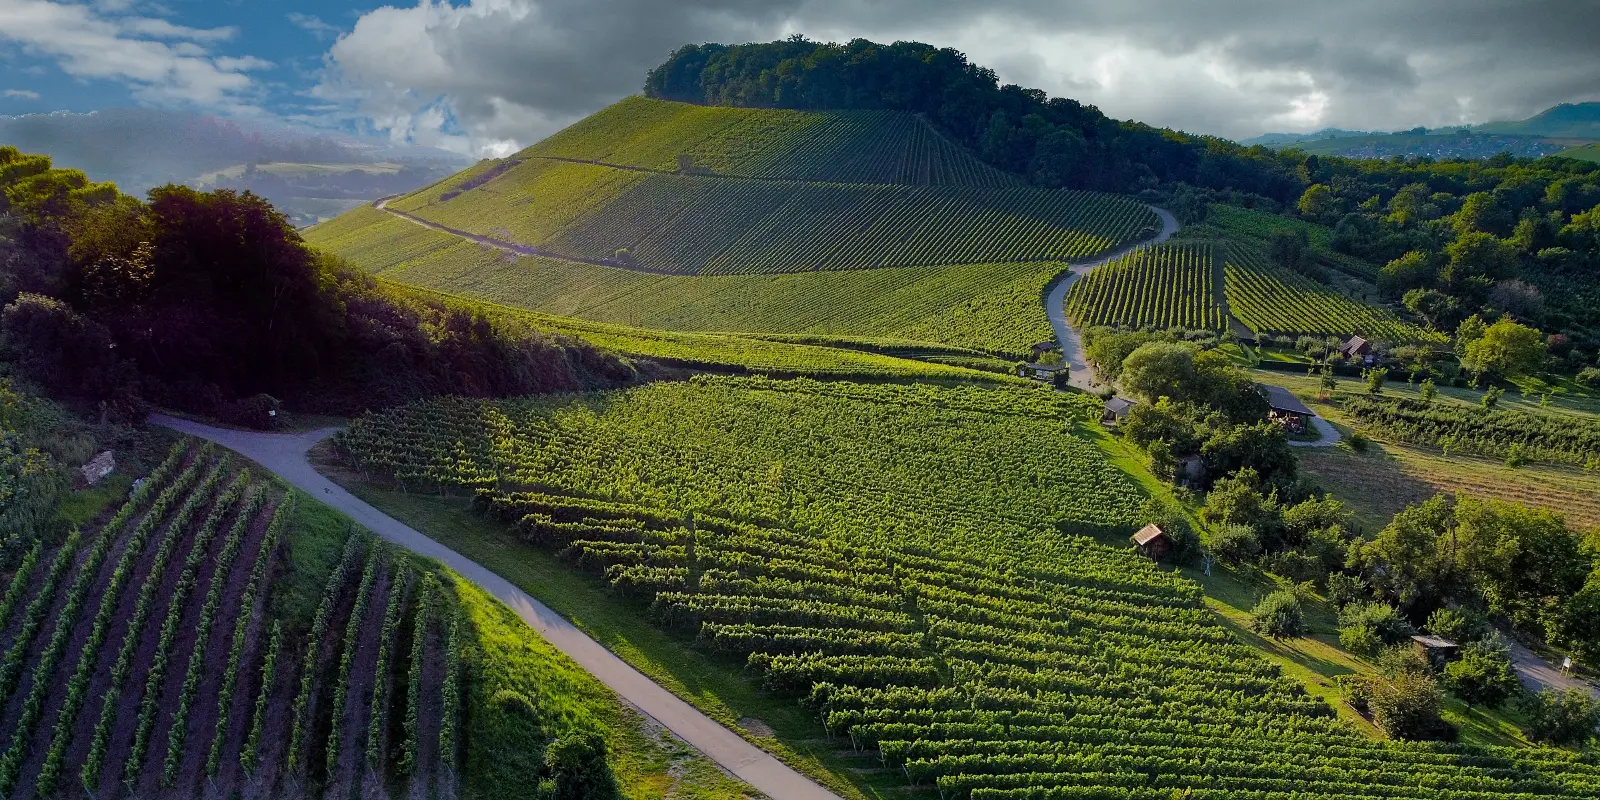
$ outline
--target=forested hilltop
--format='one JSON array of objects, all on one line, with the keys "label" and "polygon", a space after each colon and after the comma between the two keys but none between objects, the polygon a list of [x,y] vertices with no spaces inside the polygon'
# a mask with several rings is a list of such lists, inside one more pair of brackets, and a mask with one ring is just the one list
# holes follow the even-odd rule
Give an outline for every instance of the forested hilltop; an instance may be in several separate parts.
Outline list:
[{"label": "forested hilltop", "polygon": [[1556,355],[1582,365],[1600,345],[1594,276],[1600,275],[1600,165],[1565,158],[1519,159],[1504,155],[1482,161],[1364,160],[1309,155],[1297,149],[1274,150],[1109,118],[1092,106],[1016,85],[1001,85],[994,70],[969,62],[961,52],[911,41],[884,45],[860,39],[842,45],[794,38],[770,43],[686,45],[648,75],[644,89],[649,97],[702,104],[785,109],[885,109],[917,113],[992,166],[1023,176],[1034,185],[1132,193],[1167,206],[1186,222],[1203,220],[1214,201],[1282,213],[1332,227],[1332,249],[1385,267],[1378,278],[1385,292],[1441,331],[1451,331],[1475,313],[1510,316],[1565,337],[1551,343]]}]

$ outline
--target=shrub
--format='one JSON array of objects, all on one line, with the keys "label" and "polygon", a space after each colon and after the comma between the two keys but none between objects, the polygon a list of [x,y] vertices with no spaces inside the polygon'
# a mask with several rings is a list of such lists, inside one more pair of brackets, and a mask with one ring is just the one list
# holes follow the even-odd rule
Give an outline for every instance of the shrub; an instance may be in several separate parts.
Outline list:
[{"label": "shrub", "polygon": [[1498,642],[1480,641],[1468,645],[1459,659],[1447,665],[1443,672],[1444,683],[1455,694],[1470,705],[1499,706],[1521,689],[1520,684],[1512,669],[1508,648]]},{"label": "shrub", "polygon": [[220,409],[219,416],[223,421],[231,424],[256,430],[272,430],[277,428],[279,424],[280,402],[269,394],[257,394],[252,396],[239,399],[227,404]]},{"label": "shrub", "polygon": [[1352,652],[1370,657],[1378,653],[1381,647],[1401,642],[1411,635],[1413,630],[1392,606],[1373,602],[1354,602],[1345,607],[1340,616],[1340,644]]},{"label": "shrub", "polygon": [[1303,635],[1306,630],[1304,614],[1299,596],[1291,590],[1278,590],[1267,595],[1252,611],[1252,628],[1257,632],[1276,638],[1287,638]]},{"label": "shrub", "polygon": [[1527,734],[1535,741],[1559,745],[1572,745],[1586,742],[1600,725],[1600,702],[1581,690],[1557,690],[1546,688],[1537,694],[1530,696],[1523,709],[1528,719]]},{"label": "shrub", "polygon": [[590,729],[572,731],[559,737],[545,750],[545,777],[541,783],[541,795],[549,800],[608,800],[619,795],[614,775],[609,766],[606,740],[600,732]]},{"label": "shrub", "polygon": [[1600,368],[1594,367],[1587,367],[1578,372],[1576,378],[1577,382],[1585,386],[1593,388],[1600,388]]},{"label": "shrub", "polygon": [[1423,626],[1428,633],[1457,642],[1466,642],[1481,638],[1485,630],[1486,624],[1480,617],[1458,608],[1441,608],[1434,611]]},{"label": "shrub", "polygon": [[1452,739],[1455,731],[1439,716],[1445,699],[1435,680],[1425,674],[1406,672],[1387,680],[1375,680],[1370,683],[1368,705],[1374,721],[1390,738],[1412,740]]}]

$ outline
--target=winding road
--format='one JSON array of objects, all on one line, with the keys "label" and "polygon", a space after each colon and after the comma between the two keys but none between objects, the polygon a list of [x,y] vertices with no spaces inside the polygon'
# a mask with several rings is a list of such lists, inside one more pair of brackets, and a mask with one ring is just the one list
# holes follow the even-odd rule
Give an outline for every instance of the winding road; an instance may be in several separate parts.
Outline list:
[{"label": "winding road", "polygon": [[1102,266],[1137,250],[1164,242],[1177,232],[1181,225],[1169,211],[1150,205],[1151,210],[1160,218],[1162,229],[1153,237],[1113,252],[1092,261],[1072,265],[1051,284],[1046,293],[1044,303],[1047,315],[1063,352],[1063,362],[1069,371],[1069,385],[1085,391],[1091,391],[1099,386],[1093,370],[1087,363],[1079,334],[1065,318],[1064,302],[1068,291],[1083,276]]},{"label": "winding road", "polygon": [[433,558],[491,594],[515,611],[528,625],[593,676],[723,768],[773,800],[837,800],[841,798],[712,719],[645,676],[548,607],[488,569],[381,512],[317,472],[306,457],[309,449],[338,431],[334,427],[300,434],[273,434],[219,428],[156,413],[148,422],[219,444],[261,464],[292,485],[341,512],[380,537],[423,556]]}]

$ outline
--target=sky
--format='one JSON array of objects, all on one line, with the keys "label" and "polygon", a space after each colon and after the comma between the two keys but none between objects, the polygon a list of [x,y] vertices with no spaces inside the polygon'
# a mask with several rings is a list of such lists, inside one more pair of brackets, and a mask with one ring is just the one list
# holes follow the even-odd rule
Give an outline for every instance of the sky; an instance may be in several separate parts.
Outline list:
[{"label": "sky", "polygon": [[767,41],[798,32],[816,40],[917,40],[961,50],[1008,81],[1093,104],[1112,117],[1240,139],[1271,131],[1303,132],[1328,127],[1388,130],[1523,118],[1557,103],[1600,99],[1600,0],[1209,0],[1205,2],[1034,0],[509,0],[425,0],[416,4],[297,0],[0,0],[0,115],[131,106],[191,110],[365,133],[482,156],[503,156],[641,88],[645,72],[685,43]]}]

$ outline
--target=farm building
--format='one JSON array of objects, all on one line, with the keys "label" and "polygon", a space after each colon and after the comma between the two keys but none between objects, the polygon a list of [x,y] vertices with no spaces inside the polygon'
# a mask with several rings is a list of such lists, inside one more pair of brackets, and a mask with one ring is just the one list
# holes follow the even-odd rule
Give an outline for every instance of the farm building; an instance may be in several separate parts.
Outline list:
[{"label": "farm building", "polygon": [[1059,348],[1055,341],[1044,341],[1032,345],[1031,350],[1032,359],[1036,360],[1045,354]]},{"label": "farm building", "polygon": [[1372,343],[1360,336],[1353,336],[1340,347],[1338,352],[1346,358],[1352,361],[1360,360],[1364,363],[1371,363],[1373,355]]},{"label": "farm building", "polygon": [[1160,560],[1170,553],[1172,549],[1172,540],[1159,525],[1152,523],[1147,525],[1131,537],[1139,554],[1155,560]]},{"label": "farm building", "polygon": [[1294,433],[1304,433],[1315,414],[1288,390],[1277,386],[1263,385],[1268,395],[1269,407],[1268,418],[1281,424]]},{"label": "farm building", "polygon": [[1459,658],[1460,652],[1460,646],[1453,642],[1436,636],[1419,635],[1411,637],[1414,650],[1428,662],[1433,669],[1442,669],[1444,665]]},{"label": "farm building", "polygon": [[1132,407],[1137,404],[1135,400],[1119,397],[1114,397],[1106,401],[1101,420],[1102,425],[1113,425],[1118,424],[1125,420]]}]

